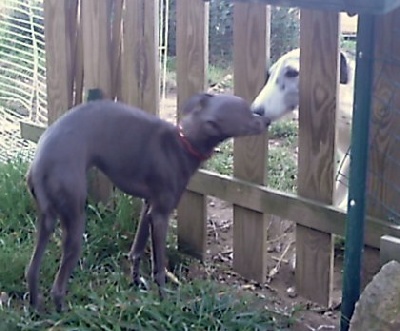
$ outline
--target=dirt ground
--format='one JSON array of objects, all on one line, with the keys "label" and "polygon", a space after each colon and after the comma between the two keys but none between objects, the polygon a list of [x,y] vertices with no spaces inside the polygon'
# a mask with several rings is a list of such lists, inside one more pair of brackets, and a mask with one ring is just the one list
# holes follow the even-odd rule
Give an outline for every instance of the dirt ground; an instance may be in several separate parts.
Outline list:
[{"label": "dirt ground", "polygon": [[[340,308],[342,281],[343,260],[340,254],[335,257],[333,298],[331,307],[321,307],[306,300],[295,294],[292,295],[289,291],[295,288],[295,276],[292,262],[295,258],[295,227],[293,223],[286,221],[280,222],[281,228],[279,240],[268,240],[267,266],[269,278],[266,283],[259,285],[245,280],[233,273],[231,268],[232,260],[233,215],[231,204],[209,196],[208,201],[208,228],[207,251],[207,259],[221,266],[214,272],[218,273],[217,278],[226,283],[240,284],[245,288],[255,291],[258,295],[266,299],[266,305],[284,313],[296,310],[295,316],[298,321],[293,330],[297,331],[310,330],[339,330],[340,318]],[[375,250],[367,249],[363,252],[365,257],[362,274],[363,287],[370,281],[375,273],[379,271],[379,253]],[[273,270],[278,266],[278,260],[283,256],[282,262],[276,274]]]},{"label": "dirt ground", "polygon": [[[267,309],[289,314],[296,309],[295,317],[297,321],[292,330],[297,331],[316,330],[320,331],[333,330],[339,330],[340,316],[342,262],[342,255],[335,256],[333,303],[331,307],[321,307],[306,300],[297,295],[295,289],[295,276],[292,262],[295,258],[295,227],[292,222],[284,221],[278,222],[280,229],[278,239],[268,241],[268,249],[267,272],[270,277],[264,284],[257,284],[247,281],[232,271],[232,261],[233,213],[231,204],[209,196],[208,201],[208,230],[206,262],[213,262],[209,264],[217,267],[210,270],[190,270],[196,274],[206,273],[222,282],[230,284],[240,285],[243,289],[255,292],[259,296],[265,299],[265,305]],[[379,269],[379,256],[377,251],[367,249],[365,255],[362,277],[364,287],[369,282],[371,278]],[[170,94],[166,99],[162,100],[160,116],[165,119],[174,123],[176,119],[176,98],[175,94]],[[281,257],[281,262],[279,267],[278,262]],[[278,266],[278,272],[274,271]]]}]

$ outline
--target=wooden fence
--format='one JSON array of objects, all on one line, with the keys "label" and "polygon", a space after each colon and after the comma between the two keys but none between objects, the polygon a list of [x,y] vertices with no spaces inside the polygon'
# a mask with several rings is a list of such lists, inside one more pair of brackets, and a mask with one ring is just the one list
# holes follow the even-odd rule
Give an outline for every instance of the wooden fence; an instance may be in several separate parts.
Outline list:
[{"label": "wooden fence", "polygon": [[[191,180],[178,208],[178,244],[180,249],[200,258],[204,257],[206,249],[207,194],[234,203],[233,268],[243,276],[261,282],[266,280],[267,225],[273,214],[296,222],[296,244],[297,256],[296,271],[297,289],[302,296],[324,305],[330,305],[333,273],[333,245],[332,234],[344,235],[346,214],[331,206],[335,172],[336,109],[338,102],[337,84],[338,80],[339,13],[303,10],[301,14],[301,70],[309,74],[301,76],[300,93],[298,195],[276,192],[267,187],[266,168],[268,137],[264,135],[234,139],[234,177],[229,177],[201,170]],[[45,0],[45,19],[49,124],[73,105],[81,102],[90,88],[101,88],[105,95],[142,108],[154,114],[159,114],[158,0]],[[234,3],[234,93],[251,101],[262,87],[265,80],[266,59],[268,54],[270,18],[269,8],[262,3]],[[178,109],[192,94],[206,90],[208,54],[208,2],[201,0],[177,0],[177,63]],[[365,243],[379,249],[380,238],[384,233],[400,237],[400,227],[378,219],[381,215],[372,213],[375,218],[369,216],[365,229]],[[394,19],[398,11],[379,21],[378,33],[383,35],[399,26],[400,19]],[[95,190],[100,199],[107,200],[112,185],[99,175]],[[36,141],[42,130],[22,122],[21,131],[23,136]],[[382,49],[394,47],[387,38],[382,38],[378,46]],[[379,188],[378,195],[385,199],[383,184],[374,184],[371,189]],[[385,63],[385,70],[390,70],[391,63]],[[375,93],[385,94],[383,87]]]}]

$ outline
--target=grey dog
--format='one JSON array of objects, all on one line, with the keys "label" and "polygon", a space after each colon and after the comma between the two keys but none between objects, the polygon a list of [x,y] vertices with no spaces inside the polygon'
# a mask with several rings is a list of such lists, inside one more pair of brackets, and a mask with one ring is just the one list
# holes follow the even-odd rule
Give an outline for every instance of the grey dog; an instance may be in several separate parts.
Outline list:
[{"label": "grey dog", "polygon": [[37,309],[39,305],[39,277],[41,261],[50,236],[54,231],[56,220],[59,216],[62,230],[62,259],[51,292],[56,309],[62,311],[68,281],[80,257],[85,223],[85,209],[87,194],[87,171],[94,166],[107,176],[115,186],[125,193],[143,199],[143,205],[137,232],[129,255],[132,263],[132,282],[137,285],[140,279],[139,272],[140,260],[150,234],[152,243],[152,271],[154,279],[158,286],[161,299],[165,294],[165,247],[169,216],[176,207],[191,177],[204,161],[209,158],[217,145],[228,138],[261,134],[271,122],[267,117],[254,115],[246,101],[239,97],[201,93],[191,97],[184,106],[180,123],[176,126],[140,109],[109,100],[91,101],[73,108],[48,127],[39,140],[36,154],[27,174],[27,185],[36,202],[38,212],[36,244],[26,274],[31,306]]}]

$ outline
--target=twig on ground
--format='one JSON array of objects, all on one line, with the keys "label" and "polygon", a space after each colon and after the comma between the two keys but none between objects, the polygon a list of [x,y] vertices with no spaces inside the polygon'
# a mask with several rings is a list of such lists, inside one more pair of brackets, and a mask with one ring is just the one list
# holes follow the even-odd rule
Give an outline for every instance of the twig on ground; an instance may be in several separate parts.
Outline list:
[{"label": "twig on ground", "polygon": [[214,236],[216,241],[218,241],[219,236],[217,227],[215,223],[212,219],[209,219],[210,223],[212,227],[211,231],[209,232],[212,232]]},{"label": "twig on ground", "polygon": [[285,233],[275,238],[268,240],[267,243],[268,244],[278,241],[279,241],[288,235],[289,234]]},{"label": "twig on ground", "polygon": [[272,256],[271,258],[274,260],[279,262],[279,261],[284,263],[287,264],[289,263],[289,260],[285,259],[281,259],[280,257]]},{"label": "twig on ground", "polygon": [[319,328],[314,328],[307,324],[306,326],[309,330],[314,331],[321,331],[334,330],[335,328],[335,326],[333,325],[321,325],[317,327]]},{"label": "twig on ground", "polygon": [[289,251],[290,247],[296,242],[294,240],[290,242],[280,256],[276,265],[269,273],[267,278],[267,282],[273,281],[272,280],[279,271],[284,257]]},{"label": "twig on ground", "polygon": [[171,272],[166,269],[168,268],[165,268],[166,275],[169,280],[173,283],[179,286],[181,285],[181,283],[177,277]]}]

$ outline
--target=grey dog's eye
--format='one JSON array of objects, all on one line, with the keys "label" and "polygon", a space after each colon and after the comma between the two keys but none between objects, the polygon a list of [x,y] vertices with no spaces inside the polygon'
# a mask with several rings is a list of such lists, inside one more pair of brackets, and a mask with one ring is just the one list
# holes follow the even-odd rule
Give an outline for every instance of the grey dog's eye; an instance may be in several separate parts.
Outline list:
[{"label": "grey dog's eye", "polygon": [[285,77],[292,78],[298,77],[299,73],[297,70],[291,68],[287,70],[285,74]]}]

